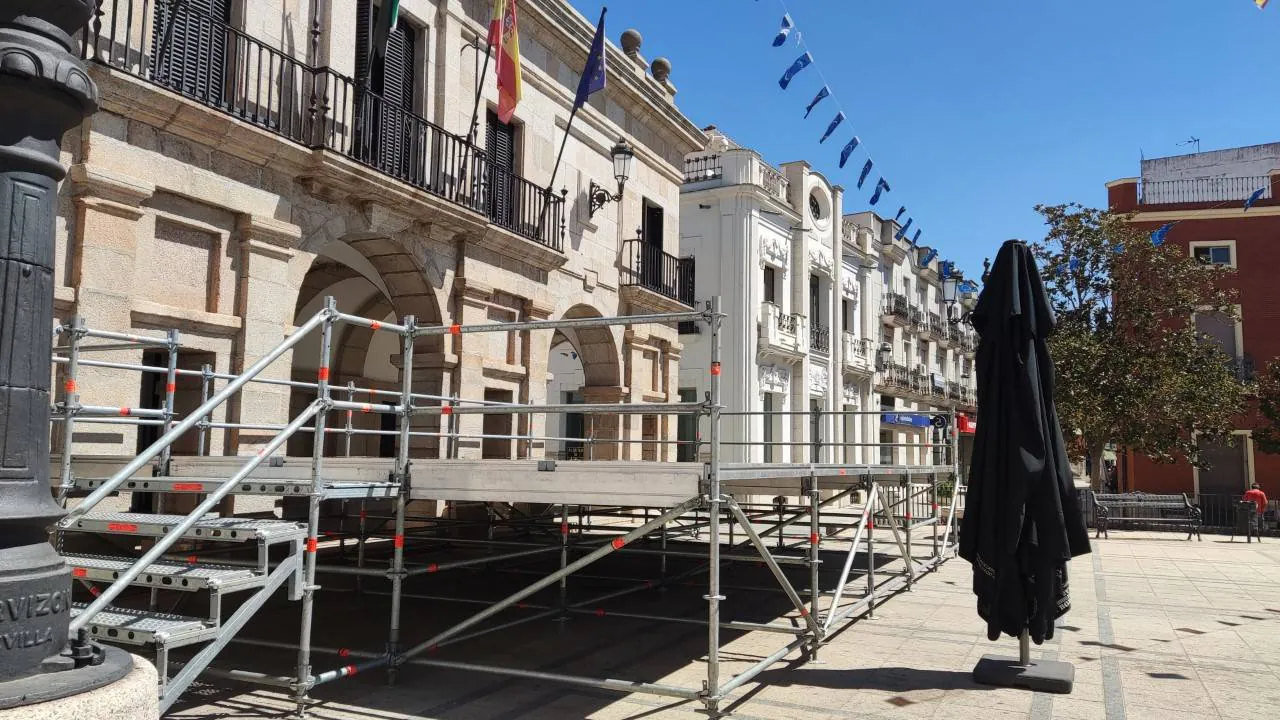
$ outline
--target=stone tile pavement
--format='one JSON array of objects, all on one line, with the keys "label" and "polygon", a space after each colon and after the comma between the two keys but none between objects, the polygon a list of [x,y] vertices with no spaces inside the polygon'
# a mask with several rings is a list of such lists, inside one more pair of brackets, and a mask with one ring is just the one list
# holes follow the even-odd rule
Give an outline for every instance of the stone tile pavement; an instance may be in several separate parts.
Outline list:
[{"label": "stone tile pavement", "polygon": [[[1280,540],[1249,544],[1207,534],[1202,542],[1185,541],[1176,533],[1111,532],[1111,539],[1095,540],[1095,553],[1072,564],[1073,607],[1054,639],[1032,653],[1074,663],[1077,670],[1075,692],[1066,696],[976,686],[968,673],[985,653],[1016,654],[1016,640],[987,641],[969,592],[969,564],[956,558],[877,609],[874,619],[862,619],[836,636],[811,663],[794,654],[730,697],[726,708],[743,720],[909,718],[1173,720],[1276,717],[1280,712]],[[422,667],[406,667],[394,688],[377,672],[318,689],[313,717],[323,720],[399,720],[407,718],[599,719],[705,718],[698,704]],[[499,663],[527,662],[551,671],[647,680],[696,687],[705,676],[705,632],[701,627],[620,620],[601,623],[579,617],[557,627],[480,640],[461,659]],[[275,692],[228,684],[203,686],[170,716],[187,719],[279,717],[291,707],[286,698]],[[781,646],[782,635],[754,632],[727,635],[723,652],[727,677]],[[291,666],[291,654],[235,648],[249,664],[269,658],[275,673]],[[699,596],[668,597],[664,604],[698,615]],[[316,642],[342,643],[343,626],[323,623]],[[768,604],[775,618],[787,608]]]}]

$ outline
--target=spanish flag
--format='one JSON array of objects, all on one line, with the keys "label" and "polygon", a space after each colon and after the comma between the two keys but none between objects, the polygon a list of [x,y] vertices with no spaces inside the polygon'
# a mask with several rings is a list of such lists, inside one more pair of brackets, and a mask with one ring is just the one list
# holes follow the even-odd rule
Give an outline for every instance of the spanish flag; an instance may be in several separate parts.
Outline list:
[{"label": "spanish flag", "polygon": [[521,98],[522,88],[518,34],[517,0],[495,0],[489,31],[488,41],[491,47],[497,48],[495,68],[499,93],[498,116],[503,123],[509,123]]}]

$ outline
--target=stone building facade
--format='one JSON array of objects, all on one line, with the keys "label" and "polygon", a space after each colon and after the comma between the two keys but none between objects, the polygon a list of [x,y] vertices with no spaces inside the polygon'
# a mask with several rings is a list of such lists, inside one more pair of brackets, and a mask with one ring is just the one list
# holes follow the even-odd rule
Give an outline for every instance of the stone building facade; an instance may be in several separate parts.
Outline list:
[{"label": "stone building facade", "polygon": [[[920,266],[928,250],[894,237],[900,227],[869,212],[843,214],[843,191],[802,161],[772,167],[755,151],[742,147],[714,128],[707,128],[708,146],[686,157],[681,248],[699,258],[695,275],[700,295],[722,295],[727,318],[722,339],[722,395],[730,415],[724,422],[725,460],[738,462],[927,464],[933,461],[922,448],[939,441],[927,428],[897,425],[902,411],[973,409],[972,333],[946,321],[937,257]],[[685,395],[700,398],[709,386],[710,339],[704,332],[683,334],[686,362],[679,382]],[[921,448],[894,448],[886,443],[918,444]]]},{"label": "stone building facade", "polygon": [[[525,0],[519,4],[524,92],[511,126],[497,122],[493,71],[479,88],[475,143],[468,143],[490,7],[484,0],[403,0],[385,61],[371,65],[368,40],[375,4],[365,0],[123,0],[104,4],[84,36],[89,65],[102,91],[103,110],[66,138],[64,162],[71,166],[58,217],[57,314],[103,330],[147,332],[176,327],[181,333],[180,367],[238,374],[334,297],[341,311],[386,322],[413,315],[420,326],[649,313],[685,309],[689,300],[639,271],[627,249],[643,224],[642,239],[665,260],[678,256],[681,164],[705,139],[675,106],[668,64],[651,73],[634,36],[626,51],[608,43],[609,85],[577,113],[554,184],[552,172],[595,26],[563,0]],[[571,342],[582,362],[588,402],[655,402],[675,399],[681,351],[675,328],[646,325],[553,335],[545,331],[422,337],[414,347],[414,391],[441,397],[536,403],[546,399],[552,343]],[[514,457],[541,454],[543,444],[464,437],[473,435],[541,435],[545,418],[458,415],[452,428],[424,418],[420,429],[457,432],[458,438],[414,437],[417,456]],[[337,387],[397,388],[401,353],[394,336],[343,326],[334,337],[330,380]],[[305,390],[254,384],[213,419],[266,425],[283,423],[311,398]],[[82,403],[135,407],[154,402],[155,388],[131,374],[87,366],[79,376]],[[639,445],[607,440],[674,438],[675,419],[624,416],[599,421],[600,457],[639,457]],[[73,452],[128,455],[150,436],[129,425],[84,426],[75,433]],[[622,137],[633,146],[636,163],[620,199],[591,214],[587,194],[591,182],[615,189],[610,148]],[[314,381],[319,364],[319,339],[308,338],[263,377]],[[211,454],[245,454],[265,444],[269,431],[224,429],[209,436]],[[153,352],[94,352],[95,360],[164,364]],[[177,392],[178,413],[199,404],[199,378],[184,378]],[[355,440],[353,454],[389,454],[385,440],[375,436]],[[289,452],[309,453],[311,438],[296,438]],[[380,416],[356,417],[356,425],[376,429]]]}]

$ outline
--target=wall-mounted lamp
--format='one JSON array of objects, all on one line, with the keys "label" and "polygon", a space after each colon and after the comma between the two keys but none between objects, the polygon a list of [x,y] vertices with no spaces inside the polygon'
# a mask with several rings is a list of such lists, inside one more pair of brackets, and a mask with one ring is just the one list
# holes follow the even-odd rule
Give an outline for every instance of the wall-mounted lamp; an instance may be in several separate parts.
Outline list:
[{"label": "wall-mounted lamp", "polygon": [[617,202],[621,200],[624,187],[631,174],[634,161],[634,148],[621,137],[611,150],[615,178],[617,182],[617,194],[612,194],[604,187],[591,180],[589,188],[589,215],[593,217],[598,210],[610,202]]},{"label": "wall-mounted lamp", "polygon": [[882,342],[879,347],[876,354],[876,366],[877,370],[882,371],[888,368],[892,360],[893,349],[890,343],[886,342]]}]

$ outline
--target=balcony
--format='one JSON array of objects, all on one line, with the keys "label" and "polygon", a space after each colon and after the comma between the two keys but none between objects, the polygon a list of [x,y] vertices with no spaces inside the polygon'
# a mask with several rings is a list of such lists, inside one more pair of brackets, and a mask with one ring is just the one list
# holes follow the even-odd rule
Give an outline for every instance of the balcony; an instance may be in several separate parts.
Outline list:
[{"label": "balcony", "polygon": [[770,302],[762,302],[759,324],[759,353],[766,358],[778,359],[788,363],[802,359],[808,352],[808,337],[805,318],[797,315],[785,313],[780,307]]},{"label": "balcony", "polygon": [[947,398],[952,401],[957,402],[962,399],[962,387],[960,383],[955,381],[948,381],[947,386]]},{"label": "balcony", "polygon": [[891,362],[879,371],[876,377],[876,386],[882,390],[893,391],[900,395],[909,392],[911,388],[910,372],[906,366],[897,362]]},{"label": "balcony", "polygon": [[860,338],[849,332],[843,332],[842,336],[843,348],[842,362],[845,371],[868,374],[874,370],[873,357],[873,344],[869,338]]},{"label": "balcony", "polygon": [[638,239],[623,242],[620,260],[620,284],[625,300],[659,311],[678,311],[694,306],[694,258],[678,258],[665,252],[660,248]]},{"label": "balcony", "polygon": [[1260,200],[1273,198],[1271,178],[1267,176],[1244,176],[1146,181],[1140,182],[1138,190],[1138,204],[1144,205],[1208,203],[1244,201],[1260,188],[1265,188]]},{"label": "balcony", "polygon": [[916,305],[910,305],[908,309],[908,316],[911,328],[922,334],[927,332],[928,328],[928,320],[927,315],[922,308]]},{"label": "balcony", "polygon": [[723,178],[724,169],[719,154],[713,154],[685,159],[684,167],[684,183],[696,183]]},{"label": "balcony", "polygon": [[900,327],[906,327],[910,322],[910,306],[906,296],[898,293],[885,293],[882,311],[882,319],[884,323]]},{"label": "balcony", "polygon": [[948,398],[947,387],[947,382],[944,375],[940,373],[932,373],[930,376],[930,396],[936,401],[944,401]]},{"label": "balcony", "polygon": [[946,335],[948,323],[945,322],[939,313],[933,313],[931,312],[927,314],[927,324],[922,332],[935,340],[942,341]]},{"label": "balcony", "polygon": [[813,352],[829,353],[831,344],[831,332],[829,327],[818,325],[811,325],[809,333],[810,339],[810,347]]},{"label": "balcony", "polygon": [[112,0],[109,10],[99,3],[100,13],[81,34],[84,59],[152,84],[310,150],[329,150],[475,214],[489,223],[560,255],[563,250],[565,197],[533,183],[497,163],[483,149],[370,91],[360,82],[325,67],[311,66],[179,0]]},{"label": "balcony", "polygon": [[958,334],[959,336],[958,343],[962,351],[966,353],[973,353],[976,349],[978,340],[976,334],[971,330],[966,328],[960,330]]},{"label": "balcony", "polygon": [[1234,358],[1229,361],[1229,369],[1236,379],[1241,382],[1250,382],[1254,381],[1256,374],[1255,364],[1251,357],[1245,356]]}]

